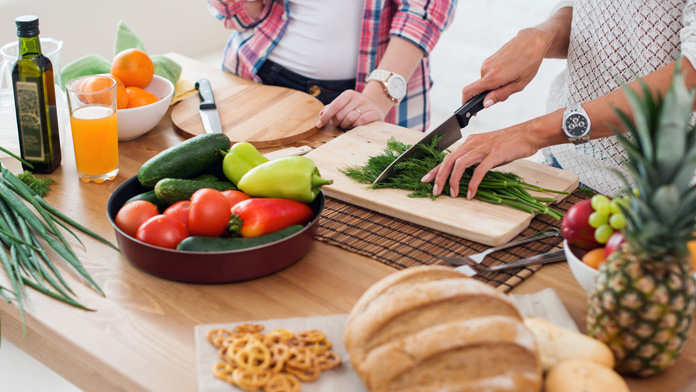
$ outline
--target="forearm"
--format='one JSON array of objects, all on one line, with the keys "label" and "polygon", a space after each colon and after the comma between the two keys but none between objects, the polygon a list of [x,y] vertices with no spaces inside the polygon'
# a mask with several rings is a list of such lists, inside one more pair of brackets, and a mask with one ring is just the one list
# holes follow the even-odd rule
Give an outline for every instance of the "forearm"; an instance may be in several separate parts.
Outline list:
[{"label": "forearm", "polygon": [[[591,140],[615,135],[612,129],[623,129],[622,125],[616,113],[617,108],[632,117],[632,111],[622,87],[601,97],[583,104],[583,108],[587,113],[591,122]],[[566,143],[567,139],[561,128],[564,108],[520,125],[526,126],[533,130],[540,148],[558,144]],[[661,97],[670,86],[676,61],[645,76],[642,80],[654,94],[658,93]],[[682,71],[685,76],[687,87],[691,89],[696,87],[696,72],[690,62],[685,59],[682,62]],[[633,81],[626,86],[642,95],[642,89],[638,81]]]},{"label": "forearm", "polygon": [[552,58],[565,59],[567,56],[572,18],[572,7],[564,7],[555,12],[547,21],[531,29],[540,33],[540,39],[544,39],[547,47],[546,51],[545,58]]},{"label": "forearm", "polygon": [[[424,56],[423,51],[410,41],[395,36],[390,38],[388,46],[381,60],[376,68],[380,69],[384,69],[400,75],[407,81],[410,79]],[[389,111],[393,105],[391,99],[385,94],[383,85],[378,81],[373,80],[367,83],[362,93],[375,102],[385,113]]]}]

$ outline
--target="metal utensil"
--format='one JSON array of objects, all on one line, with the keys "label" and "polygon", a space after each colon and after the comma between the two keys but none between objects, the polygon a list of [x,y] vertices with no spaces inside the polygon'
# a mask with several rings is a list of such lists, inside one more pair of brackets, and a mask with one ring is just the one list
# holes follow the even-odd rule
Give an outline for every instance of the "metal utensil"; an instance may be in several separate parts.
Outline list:
[{"label": "metal utensil", "polygon": [[222,128],[218,111],[217,110],[212,89],[210,83],[207,79],[200,79],[195,83],[195,87],[198,91],[202,101],[199,107],[201,117],[204,127],[206,133],[222,133]]},{"label": "metal utensil", "polygon": [[538,240],[545,238],[558,236],[561,231],[557,228],[549,228],[532,234],[519,240],[510,242],[499,246],[490,248],[477,254],[460,257],[438,257],[449,264],[458,265],[474,264],[472,263],[480,264],[487,255],[494,252]]},{"label": "metal utensil", "polygon": [[390,176],[393,172],[396,164],[405,159],[416,154],[420,151],[419,145],[425,144],[429,144],[436,136],[442,136],[436,146],[437,151],[443,151],[462,137],[461,129],[467,126],[471,117],[483,109],[483,103],[485,96],[491,91],[484,91],[471,99],[455,111],[454,115],[449,118],[435,129],[409,148],[388,166],[378,177],[373,183],[374,185]]},{"label": "metal utensil", "polygon": [[565,260],[565,254],[563,249],[560,249],[518,260],[510,263],[493,266],[490,267],[476,263],[473,263],[455,268],[455,270],[471,277],[479,273],[494,272],[498,272],[504,270],[518,268],[528,266],[552,263]]}]

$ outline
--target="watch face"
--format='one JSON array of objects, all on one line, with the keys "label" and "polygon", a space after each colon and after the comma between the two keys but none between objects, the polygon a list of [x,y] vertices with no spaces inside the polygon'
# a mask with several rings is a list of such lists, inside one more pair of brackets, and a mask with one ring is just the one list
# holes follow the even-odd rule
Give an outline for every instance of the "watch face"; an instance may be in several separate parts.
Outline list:
[{"label": "watch face", "polygon": [[570,136],[579,137],[584,136],[587,131],[589,127],[589,123],[586,117],[578,113],[574,113],[567,117],[565,121],[565,127],[566,131]]},{"label": "watch face", "polygon": [[401,100],[405,96],[406,92],[406,83],[402,76],[394,75],[389,79],[387,89],[390,95],[397,100]]}]

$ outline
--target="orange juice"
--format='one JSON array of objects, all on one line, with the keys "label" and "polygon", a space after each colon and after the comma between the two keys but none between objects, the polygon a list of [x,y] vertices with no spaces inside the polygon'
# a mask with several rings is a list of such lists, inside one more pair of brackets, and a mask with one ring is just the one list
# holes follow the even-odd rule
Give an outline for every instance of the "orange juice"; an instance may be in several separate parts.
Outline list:
[{"label": "orange juice", "polygon": [[70,118],[77,169],[81,178],[97,176],[106,175],[102,180],[108,178],[113,178],[118,167],[118,140],[117,113],[109,106],[89,105],[81,107],[73,111]]}]

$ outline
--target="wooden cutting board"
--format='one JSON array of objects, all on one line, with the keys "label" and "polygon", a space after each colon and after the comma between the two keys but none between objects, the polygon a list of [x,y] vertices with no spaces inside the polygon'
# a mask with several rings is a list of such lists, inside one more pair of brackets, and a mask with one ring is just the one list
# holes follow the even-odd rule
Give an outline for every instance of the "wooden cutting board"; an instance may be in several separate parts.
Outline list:
[{"label": "wooden cutting board", "polygon": [[[315,126],[323,106],[319,100],[305,93],[280,87],[254,84],[217,89],[213,91],[221,122],[223,131],[233,142],[247,141],[259,148],[275,147],[290,144],[308,138],[319,130]],[[175,131],[183,137],[188,138],[205,133],[199,111],[200,97],[196,94],[177,104],[172,110],[171,117]]]},{"label": "wooden cutting board", "polygon": [[[417,224],[488,245],[495,246],[508,242],[528,226],[533,216],[527,213],[505,206],[497,205],[475,200],[468,201],[463,197],[453,198],[446,196],[441,196],[434,201],[428,198],[407,198],[408,191],[392,189],[368,190],[365,184],[356,183],[338,170],[353,165],[363,165],[369,157],[381,154],[389,138],[393,137],[404,143],[413,144],[422,138],[422,133],[386,123],[377,122],[356,128],[340,136],[307,154],[318,166],[322,177],[333,179],[334,184],[323,187],[325,195]],[[496,170],[513,172],[523,177],[526,182],[554,190],[573,191],[578,185],[578,176],[574,173],[551,167],[527,160],[518,160]],[[558,202],[566,195],[543,194],[548,197],[555,197]]]}]

